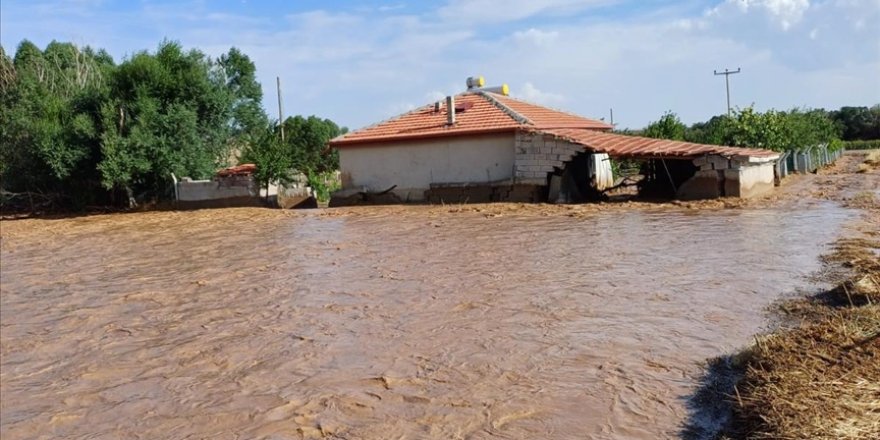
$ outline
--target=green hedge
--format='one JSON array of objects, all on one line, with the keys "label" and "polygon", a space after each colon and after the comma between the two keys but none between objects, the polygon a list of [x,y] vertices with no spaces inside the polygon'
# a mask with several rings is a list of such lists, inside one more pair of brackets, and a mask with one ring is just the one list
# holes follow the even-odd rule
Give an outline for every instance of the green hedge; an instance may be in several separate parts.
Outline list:
[{"label": "green hedge", "polygon": [[844,147],[848,150],[859,150],[880,149],[880,139],[875,139],[871,140],[862,140],[844,141]]}]

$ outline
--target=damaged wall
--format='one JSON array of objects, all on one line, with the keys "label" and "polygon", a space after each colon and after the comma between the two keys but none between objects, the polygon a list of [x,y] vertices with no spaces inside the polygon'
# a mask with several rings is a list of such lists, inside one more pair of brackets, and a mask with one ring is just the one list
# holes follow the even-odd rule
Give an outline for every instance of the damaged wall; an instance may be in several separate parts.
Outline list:
[{"label": "damaged wall", "polygon": [[572,159],[576,154],[584,151],[584,146],[556,139],[554,136],[539,133],[520,131],[516,134],[515,144],[516,152],[515,160],[516,168],[515,173],[516,183],[547,185],[548,173],[552,173],[557,169],[564,169],[564,164]]},{"label": "damaged wall", "polygon": [[726,158],[721,156],[712,155],[693,159],[693,164],[699,168],[692,177],[679,187],[676,197],[683,200],[691,200],[722,197],[737,197],[748,198],[765,194],[773,190],[775,183],[774,160],[764,160],[746,157]]}]

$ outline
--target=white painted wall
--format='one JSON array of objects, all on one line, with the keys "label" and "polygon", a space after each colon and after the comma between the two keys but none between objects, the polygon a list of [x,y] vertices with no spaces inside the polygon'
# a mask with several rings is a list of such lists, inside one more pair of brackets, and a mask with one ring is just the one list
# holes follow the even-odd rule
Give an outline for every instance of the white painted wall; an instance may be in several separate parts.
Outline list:
[{"label": "white painted wall", "polygon": [[481,183],[512,179],[514,164],[514,133],[496,135],[452,137],[429,140],[418,140],[389,143],[355,145],[339,148],[343,190],[366,188],[370,191],[383,191],[396,184],[395,193],[405,201],[416,201],[424,199],[424,192],[433,183]]},{"label": "white painted wall", "polygon": [[749,164],[741,167],[739,171],[739,196],[745,198],[758,196],[772,191],[775,183],[774,166],[774,162],[765,162],[767,163]]},{"label": "white painted wall", "polygon": [[221,185],[220,182],[213,180],[206,180],[188,181],[184,180],[177,184],[178,196],[178,200],[183,201],[199,201],[223,199],[228,198],[252,196],[257,197],[257,190],[255,185],[249,186],[240,185],[230,186]]}]

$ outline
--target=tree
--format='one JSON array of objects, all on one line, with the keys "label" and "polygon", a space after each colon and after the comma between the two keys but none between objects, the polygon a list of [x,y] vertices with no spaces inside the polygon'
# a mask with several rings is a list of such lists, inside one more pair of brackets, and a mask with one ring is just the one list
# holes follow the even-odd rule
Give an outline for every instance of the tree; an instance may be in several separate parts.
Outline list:
[{"label": "tree", "polygon": [[294,162],[299,169],[308,175],[339,169],[339,161],[338,152],[327,148],[327,142],[331,139],[347,132],[347,128],[341,128],[331,120],[310,116],[306,118],[299,116],[287,118],[284,123],[286,138],[290,153],[294,158]]},{"label": "tree", "polygon": [[276,123],[264,128],[260,134],[254,138],[243,153],[242,160],[256,165],[256,171],[254,177],[260,188],[268,189],[269,183],[286,183],[290,181],[296,165],[294,157],[290,152],[288,144],[281,142]]},{"label": "tree", "polygon": [[0,177],[5,188],[33,193],[54,194],[54,199],[66,198],[66,204],[82,206],[94,200],[95,194],[91,191],[97,180],[95,164],[99,159],[96,111],[106,89],[105,73],[113,59],[95,57],[95,53],[88,48],[82,50],[71,44],[52,41],[43,52],[25,39],[20,45],[12,61],[3,53],[1,93],[4,105],[0,109]]},{"label": "tree", "polygon": [[217,168],[226,166],[232,150],[244,152],[244,156],[259,165],[258,179],[262,184],[285,180],[295,168],[312,176],[338,168],[338,153],[325,148],[327,140],[346,131],[327,119],[295,117],[285,120],[286,142],[278,141],[278,125],[270,123],[261,105],[262,93],[252,60],[234,47],[216,61],[196,50],[185,50],[176,42],[163,41],[155,52],[139,51],[117,66],[105,51],[54,41],[42,50],[25,39],[11,58],[0,46],[0,185],[4,191],[44,194],[59,207],[70,208],[143,199],[159,199],[172,196],[170,173],[199,179],[212,176]]},{"label": "tree", "polygon": [[668,110],[659,120],[649,124],[644,131],[643,135],[647,137],[662,139],[666,139],[682,141],[685,140],[685,134],[686,126],[681,122],[676,114]]},{"label": "tree", "polygon": [[866,107],[843,107],[836,111],[831,112],[830,116],[840,128],[841,132],[841,136],[843,140],[861,140],[880,139],[880,103],[870,108]]},{"label": "tree", "polygon": [[230,123],[232,133],[242,144],[260,139],[269,123],[268,118],[261,105],[262,95],[262,89],[256,78],[256,68],[250,58],[233,46],[228,53],[221,56],[217,64],[223,69],[227,89],[232,96],[232,119]]},{"label": "tree", "polygon": [[104,159],[99,166],[105,188],[125,191],[129,195],[145,193],[160,197],[170,193],[170,173],[204,179],[213,174],[217,167],[223,164],[228,156],[234,98],[227,85],[223,70],[213,61],[197,50],[184,51],[177,42],[162,42],[155,54],[141,52],[119,65],[112,76],[112,99],[105,102],[101,109],[103,132],[101,136],[101,149]]}]

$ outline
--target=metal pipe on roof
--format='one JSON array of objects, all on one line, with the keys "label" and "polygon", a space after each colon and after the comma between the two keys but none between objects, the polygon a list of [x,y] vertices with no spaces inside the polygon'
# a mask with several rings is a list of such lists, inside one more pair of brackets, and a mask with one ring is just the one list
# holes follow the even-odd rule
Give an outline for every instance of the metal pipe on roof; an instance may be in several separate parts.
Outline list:
[{"label": "metal pipe on roof", "polygon": [[455,124],[456,120],[454,96],[446,96],[447,116],[447,125],[451,126]]},{"label": "metal pipe on roof", "polygon": [[484,87],[477,90],[479,91],[488,92],[498,94],[505,96],[509,96],[509,86],[506,84],[502,84],[501,86],[489,87]]}]

